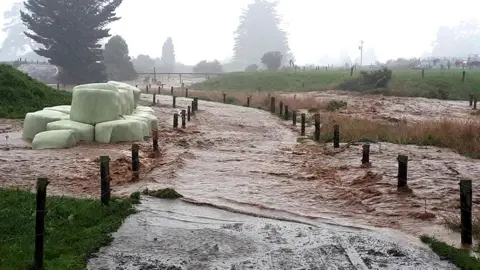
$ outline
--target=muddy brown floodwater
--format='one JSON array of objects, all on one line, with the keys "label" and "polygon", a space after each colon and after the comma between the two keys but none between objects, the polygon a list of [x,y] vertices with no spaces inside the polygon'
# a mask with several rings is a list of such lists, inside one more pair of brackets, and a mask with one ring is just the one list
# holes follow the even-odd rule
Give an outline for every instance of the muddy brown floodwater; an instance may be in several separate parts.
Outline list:
[{"label": "muddy brown floodwater", "polygon": [[[105,144],[81,144],[74,148],[57,150],[32,150],[31,145],[21,139],[21,121],[3,120],[0,122],[7,132],[0,134],[1,143],[0,148],[0,186],[9,187],[18,187],[34,190],[37,177],[47,177],[50,182],[48,189],[48,195],[95,196],[99,196],[100,192],[99,156],[107,154],[110,158],[111,187],[114,193],[126,186],[130,186],[138,183],[132,182],[131,161],[131,143]],[[160,156],[155,156],[152,152],[152,143],[151,138],[140,143],[140,177],[144,178],[153,168],[160,166],[173,170],[182,165],[181,154],[177,152],[177,144],[183,144],[185,140],[197,134],[195,122],[190,122],[188,130],[180,130],[175,131],[171,128],[173,111],[172,106],[154,107],[160,128],[159,135]]]},{"label": "muddy brown floodwater", "polygon": [[[142,181],[130,183],[129,161],[130,157],[130,144],[108,145],[82,145],[75,148],[56,151],[34,151],[19,139],[20,132],[10,132],[9,147],[0,149],[0,185],[33,188],[36,176],[45,175],[51,179],[49,194],[99,195],[98,156],[108,154],[112,160],[113,184],[114,194],[126,196],[141,189],[172,187],[185,196],[188,200],[207,203],[223,208],[252,213],[266,212],[278,217],[299,218],[358,226],[367,225],[397,229],[415,235],[427,232],[454,243],[458,243],[459,237],[446,231],[442,226],[442,214],[458,213],[459,180],[463,178],[474,179],[474,191],[480,188],[475,178],[480,172],[479,161],[466,158],[447,150],[433,147],[401,146],[384,143],[371,145],[372,168],[360,168],[361,145],[350,145],[334,152],[331,145],[324,146],[296,143],[298,132],[289,128],[289,124],[264,111],[232,105],[200,101],[199,111],[184,131],[171,131],[172,112],[187,108],[192,99],[177,98],[177,109],[171,109],[171,96],[156,96],[160,103],[155,109],[161,125],[160,144],[162,155],[156,158],[150,156],[150,142],[142,143],[141,160],[143,167]],[[404,117],[415,120],[444,115],[463,117],[468,115],[468,103],[388,97],[358,97],[336,92],[326,92],[312,95],[347,100],[350,112],[367,117]],[[412,193],[396,193],[396,158],[399,153],[406,153],[409,157],[409,184]],[[474,192],[474,211],[478,211],[480,200],[479,194]],[[367,105],[376,103],[385,104],[377,107],[377,112],[372,112]],[[142,95],[144,101],[151,101],[151,95]]]},{"label": "muddy brown floodwater", "polygon": [[[317,145],[296,144],[297,133],[286,127],[290,124],[282,121],[266,112],[255,109],[201,101],[200,112],[197,117],[201,135],[181,146],[188,154],[183,156],[188,160],[185,166],[173,173],[158,167],[150,175],[148,186],[152,188],[172,186],[188,198],[253,213],[267,210],[274,214],[293,217],[298,216],[349,224],[359,224],[398,229],[415,235],[429,233],[455,244],[459,243],[459,237],[446,231],[442,225],[442,216],[459,213],[459,180],[466,178],[474,179],[474,190],[478,190],[479,184],[474,178],[480,171],[479,161],[466,158],[446,149],[432,147],[402,146],[387,143],[371,144],[371,168],[360,167],[361,145],[350,145],[337,152],[330,145],[322,147]],[[428,101],[424,99],[386,98],[372,97],[393,104],[399,100],[400,104],[385,106],[384,114],[395,115],[396,108],[403,108],[401,104],[407,103],[414,107],[415,102],[437,105],[419,105],[430,109],[425,115],[439,115],[441,110],[450,111],[455,107],[458,116],[467,115],[468,104],[457,102]],[[409,184],[412,193],[396,193],[397,156],[400,152],[409,155]],[[480,201],[479,193],[474,193],[474,212],[478,213]],[[405,108],[404,115],[417,115]],[[134,190],[126,188],[125,195]],[[442,110],[443,102],[447,108]]]}]

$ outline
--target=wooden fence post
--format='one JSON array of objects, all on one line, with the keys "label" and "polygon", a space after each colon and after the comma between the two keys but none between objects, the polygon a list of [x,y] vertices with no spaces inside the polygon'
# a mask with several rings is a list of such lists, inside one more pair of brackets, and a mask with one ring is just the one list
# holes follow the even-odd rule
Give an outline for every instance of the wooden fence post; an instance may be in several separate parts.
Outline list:
[{"label": "wooden fence post", "polygon": [[100,196],[101,202],[104,205],[109,205],[110,197],[110,185],[109,164],[110,160],[109,156],[100,156],[100,168],[101,192]]},{"label": "wooden fence post", "polygon": [[250,98],[248,95],[247,100],[247,105],[245,106],[250,107]]},{"label": "wooden fence post", "polygon": [[473,244],[472,237],[472,232],[473,228],[472,223],[472,180],[460,180],[460,197],[461,219],[461,244],[466,246],[470,246]]},{"label": "wooden fence post", "polygon": [[289,109],[288,105],[285,105],[284,108],[285,108],[284,115],[284,120],[289,120]]},{"label": "wooden fence post", "polygon": [[146,93],[149,93],[149,85],[146,85]]},{"label": "wooden fence post", "polygon": [[477,98],[478,97],[474,96],[473,101],[473,109],[476,110],[477,108]]},{"label": "wooden fence post", "polygon": [[370,162],[369,160],[370,146],[369,144],[364,144],[362,147],[362,161],[361,159],[362,165],[364,165],[369,164]]},{"label": "wooden fence post", "polygon": [[185,97],[188,98],[188,88],[186,88],[185,91]]},{"label": "wooden fence post", "polygon": [[153,93],[153,105],[157,104],[156,103],[156,93]]},{"label": "wooden fence post", "polygon": [[45,227],[45,220],[46,192],[46,188],[49,182],[46,178],[38,178],[36,187],[37,191],[36,196],[36,212],[35,235],[35,239],[34,262],[34,270],[44,270],[44,249]]},{"label": "wooden fence post", "polygon": [[194,110],[195,106],[195,102],[196,101],[192,100],[191,105],[191,114],[194,115],[195,115],[195,108]]},{"label": "wooden fence post", "polygon": [[339,125],[334,125],[334,148],[339,148],[340,146],[340,138]]},{"label": "wooden fence post", "polygon": [[173,120],[173,128],[177,128],[178,126],[178,113],[174,113]]},{"label": "wooden fence post", "polygon": [[276,105],[275,97],[271,97],[270,109],[271,113],[275,113],[275,103]]},{"label": "wooden fence post", "polygon": [[185,128],[186,126],[186,112],[187,111],[183,110],[181,112],[181,122],[182,128]]},{"label": "wooden fence post", "polygon": [[462,83],[466,82],[465,81],[466,72],[465,69],[462,73]]},{"label": "wooden fence post", "polygon": [[421,72],[422,79],[424,79],[424,74],[425,70],[423,68]]},{"label": "wooden fence post", "polygon": [[172,99],[172,107],[175,108],[176,108],[176,96],[173,96]]},{"label": "wooden fence post", "polygon": [[473,103],[474,96],[472,95],[474,94],[469,94],[469,106],[472,107]]},{"label": "wooden fence post", "polygon": [[292,122],[293,126],[296,126],[297,117],[297,113],[295,109],[292,113]]},{"label": "wooden fence post", "polygon": [[198,111],[198,97],[195,97],[194,100],[195,107],[195,111]]},{"label": "wooden fence post", "polygon": [[283,115],[283,103],[281,100],[279,103],[279,116],[282,117]]},{"label": "wooden fence post", "polygon": [[132,149],[131,147],[132,153],[132,180],[136,181],[137,180],[139,179],[139,169],[140,165],[139,156],[139,145],[137,144],[132,144]]},{"label": "wooden fence post", "polygon": [[157,93],[160,94],[161,94],[161,86],[158,86]]},{"label": "wooden fence post", "polygon": [[226,103],[226,93],[223,93],[223,103]]},{"label": "wooden fence post", "polygon": [[188,106],[187,109],[187,121],[190,121],[191,115],[191,106]]},{"label": "wooden fence post", "polygon": [[301,136],[305,136],[305,129],[306,115],[307,114],[303,113],[301,115]]},{"label": "wooden fence post", "polygon": [[320,141],[320,114],[316,113],[314,116],[315,126],[315,134],[314,132],[315,141]]},{"label": "wooden fence post", "polygon": [[152,133],[153,151],[156,153],[159,151],[158,140],[158,129],[155,130],[153,130]]},{"label": "wooden fence post", "polygon": [[398,181],[397,188],[399,189],[408,187],[407,178],[408,160],[408,156],[404,155],[398,155],[397,159],[398,161]]},{"label": "wooden fence post", "polygon": [[170,90],[172,97],[174,93],[174,87],[172,85],[171,90],[171,92]]}]

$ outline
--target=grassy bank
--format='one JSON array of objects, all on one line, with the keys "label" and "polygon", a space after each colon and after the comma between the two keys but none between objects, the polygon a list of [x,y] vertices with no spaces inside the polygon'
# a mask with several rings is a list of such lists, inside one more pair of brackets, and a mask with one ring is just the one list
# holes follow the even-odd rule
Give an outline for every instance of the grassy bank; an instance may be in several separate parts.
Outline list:
[{"label": "grassy bank", "polygon": [[[118,229],[126,217],[134,212],[132,204],[135,200],[113,200],[109,207],[102,206],[98,200],[88,199],[80,199],[60,197],[48,197],[46,207],[47,211],[46,218],[45,257],[45,269],[85,269],[88,256],[111,241],[110,234]],[[35,194],[25,191],[0,188],[0,269],[27,269],[32,265],[34,250],[35,215]]]},{"label": "grassy bank", "polygon": [[321,114],[322,131],[321,138],[321,142],[329,142],[333,141],[333,125],[340,125],[341,138],[341,142],[388,142],[398,144],[410,144],[426,146],[434,146],[452,149],[460,154],[474,158],[480,158],[480,146],[478,143],[480,140],[480,121],[437,120],[425,121],[421,123],[415,124],[396,123],[394,124],[376,120],[363,119],[331,113]]},{"label": "grassy bank", "polygon": [[470,270],[476,270],[480,269],[480,260],[473,257],[466,251],[458,249],[436,239],[425,235],[420,238],[422,242],[430,246],[431,249],[442,258],[447,260],[455,265],[461,269]]},{"label": "grassy bank", "polygon": [[466,76],[465,83],[462,83],[462,70],[458,69],[444,70],[425,70],[425,77],[422,79],[421,70],[393,70],[392,78],[386,88],[378,89],[365,89],[356,87],[356,83],[351,80],[357,80],[360,75],[359,70],[355,71],[353,77],[350,76],[350,72],[345,70],[281,72],[243,72],[227,74],[216,77],[201,83],[194,84],[189,88],[197,90],[212,90],[230,92],[240,91],[249,92],[259,91],[266,92],[270,92],[281,91],[285,92],[304,91],[325,90],[330,89],[342,90],[363,91],[371,93],[380,93],[388,95],[403,96],[414,96],[431,98],[452,99],[467,99],[470,92],[480,94],[480,71],[472,70],[466,70]]},{"label": "grassy bank", "polygon": [[22,119],[26,113],[43,109],[45,107],[59,105],[67,105],[71,104],[71,93],[57,91],[42,83],[31,78],[31,77],[9,65],[4,64],[0,64],[0,118]]}]

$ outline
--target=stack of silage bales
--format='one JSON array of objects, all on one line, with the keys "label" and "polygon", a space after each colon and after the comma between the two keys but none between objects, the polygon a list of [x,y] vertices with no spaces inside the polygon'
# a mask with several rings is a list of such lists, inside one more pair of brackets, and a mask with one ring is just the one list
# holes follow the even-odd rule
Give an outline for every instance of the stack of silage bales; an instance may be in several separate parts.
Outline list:
[{"label": "stack of silage bales", "polygon": [[151,134],[151,130],[157,130],[157,119],[153,114],[153,109],[142,106],[137,106],[141,93],[139,89],[125,83],[110,81],[111,82],[80,85],[73,88],[72,104],[45,108],[40,111],[29,113],[25,116],[23,135],[24,140],[32,140],[32,147],[36,149],[59,148],[66,148],[76,145],[78,141],[106,143],[127,142],[140,141]]}]

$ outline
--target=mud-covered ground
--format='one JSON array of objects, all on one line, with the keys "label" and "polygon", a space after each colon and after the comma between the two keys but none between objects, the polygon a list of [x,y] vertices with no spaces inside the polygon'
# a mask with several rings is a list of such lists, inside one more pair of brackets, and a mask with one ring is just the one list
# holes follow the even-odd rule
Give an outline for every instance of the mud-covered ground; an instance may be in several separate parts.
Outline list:
[{"label": "mud-covered ground", "polygon": [[111,246],[104,248],[89,261],[88,268],[93,270],[108,269],[152,269],[177,270],[184,269],[199,270],[228,269],[232,270],[255,269],[263,270],[338,269],[457,269],[446,262],[441,260],[431,251],[415,242],[411,243],[407,238],[397,235],[388,236],[373,231],[301,221],[297,222],[285,221],[239,214],[204,206],[196,205],[177,200],[173,201],[145,198],[139,208],[139,213],[128,218],[117,233],[113,235],[115,239]]}]

